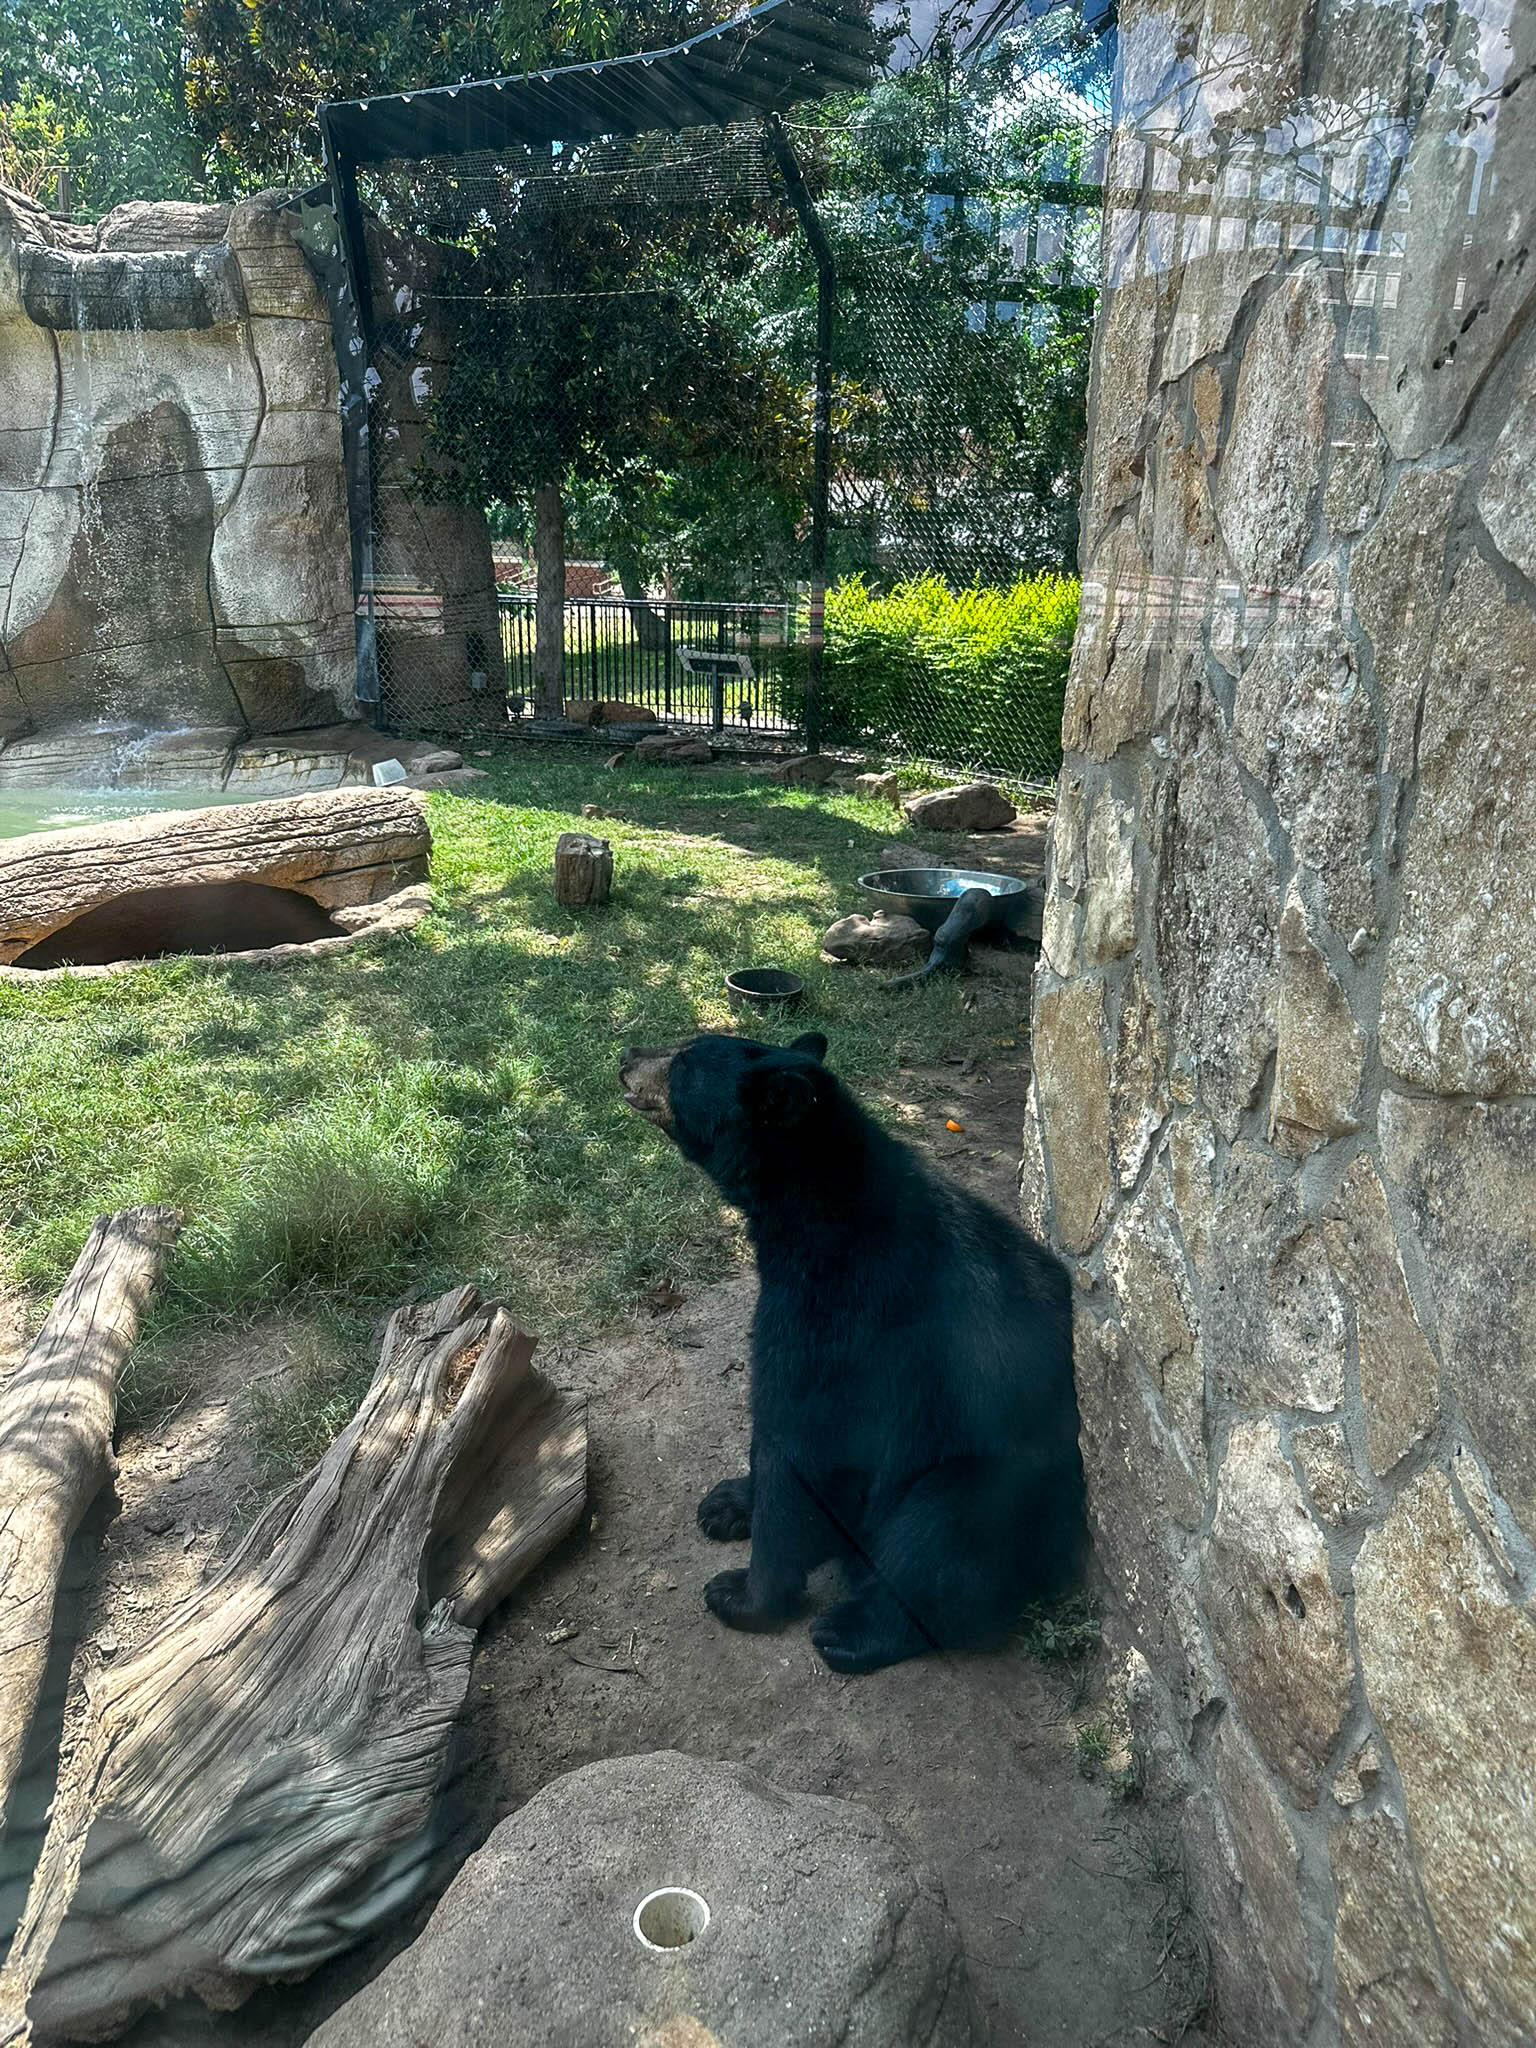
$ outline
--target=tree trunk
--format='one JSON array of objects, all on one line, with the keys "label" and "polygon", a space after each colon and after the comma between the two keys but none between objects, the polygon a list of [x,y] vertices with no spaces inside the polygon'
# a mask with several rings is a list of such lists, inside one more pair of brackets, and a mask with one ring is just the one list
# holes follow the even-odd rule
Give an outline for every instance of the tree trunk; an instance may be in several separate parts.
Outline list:
[{"label": "tree trunk", "polygon": [[70,1540],[101,1485],[116,1472],[112,1449],[119,1373],[180,1222],[174,1211],[144,1206],[98,1219],[52,1312],[17,1370],[0,1389],[0,1829],[47,1663],[56,1590]]},{"label": "tree trunk", "polygon": [[563,713],[565,678],[566,515],[563,494],[558,485],[544,485],[535,492],[536,633],[534,670],[536,715],[558,719]]},{"label": "tree trunk", "polygon": [[235,2006],[263,1981],[300,1976],[398,1914],[428,1873],[435,1845],[430,1830],[480,1621],[578,1520],[585,1500],[585,1399],[559,1393],[529,1366],[534,1343],[468,1286],[392,1316],[371,1387],[356,1415],[311,1474],[274,1501],[215,1579],[180,1603],[124,1662],[91,1675],[83,1726],[62,1770],[47,1836],[0,1985],[0,2042],[20,2021],[44,2038],[96,2038],[122,2028],[137,2011],[192,1989],[218,2010]]},{"label": "tree trunk", "polygon": [[664,653],[671,647],[671,630],[667,615],[654,609],[648,599],[642,580],[633,566],[620,564],[617,569],[621,589],[628,604],[629,615],[640,648],[645,652]]},{"label": "tree trunk", "polygon": [[128,896],[236,882],[296,891],[328,911],[373,903],[427,876],[431,837],[420,802],[408,791],[383,787],[209,808],[0,841],[0,964],[9,963],[76,918]]},{"label": "tree trunk", "polygon": [[561,833],[557,844],[554,866],[554,893],[557,902],[566,908],[604,904],[609,898],[613,872],[613,858],[609,842],[601,837],[581,832]]}]

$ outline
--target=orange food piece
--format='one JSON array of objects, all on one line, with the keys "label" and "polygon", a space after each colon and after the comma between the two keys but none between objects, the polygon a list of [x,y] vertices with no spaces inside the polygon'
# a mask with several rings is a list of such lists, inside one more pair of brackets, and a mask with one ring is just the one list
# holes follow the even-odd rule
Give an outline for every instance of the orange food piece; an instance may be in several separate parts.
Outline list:
[{"label": "orange food piece", "polygon": [[945,1128],[949,1131],[955,1133],[963,1133],[965,1129],[964,1125],[952,1119],[947,1119]]}]

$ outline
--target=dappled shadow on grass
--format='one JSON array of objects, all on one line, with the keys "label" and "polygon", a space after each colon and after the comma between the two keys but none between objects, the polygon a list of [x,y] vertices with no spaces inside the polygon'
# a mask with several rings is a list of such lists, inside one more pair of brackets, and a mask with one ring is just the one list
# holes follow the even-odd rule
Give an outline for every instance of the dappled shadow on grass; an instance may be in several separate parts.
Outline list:
[{"label": "dappled shadow on grass", "polygon": [[[590,1332],[666,1273],[688,1287],[719,1271],[731,1244],[713,1191],[621,1102],[616,1059],[624,1042],[671,1042],[712,1027],[780,1040],[811,1023],[829,1035],[834,1065],[857,1082],[951,1050],[967,1031],[953,983],[888,993],[878,977],[829,967],[818,954],[824,924],[856,901],[855,881],[885,842],[865,803],[800,795],[748,778],[642,778],[595,794],[627,819],[601,824],[616,847],[615,893],[606,907],[572,913],[552,901],[553,847],[596,779],[577,763],[532,775],[501,771],[484,798],[433,800],[435,909],[426,925],[376,948],[275,970],[214,960],[160,962],[108,983],[59,985],[34,1007],[0,1001],[0,1087],[26,1107],[0,1142],[0,1175],[19,1192],[5,1247],[18,1274],[37,1291],[58,1282],[96,1210],[126,1200],[171,1199],[189,1215],[155,1329],[164,1346],[197,1320],[248,1318],[284,1298],[363,1310],[469,1275],[544,1333]],[[789,1017],[734,1017],[724,1002],[723,975],[742,964],[783,965],[806,978],[806,1003]]]}]

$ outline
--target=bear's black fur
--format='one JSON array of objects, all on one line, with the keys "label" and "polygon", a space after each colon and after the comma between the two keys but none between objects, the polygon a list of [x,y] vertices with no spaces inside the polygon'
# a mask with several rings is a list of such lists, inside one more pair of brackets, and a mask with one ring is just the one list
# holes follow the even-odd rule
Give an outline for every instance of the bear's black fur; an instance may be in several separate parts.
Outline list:
[{"label": "bear's black fur", "polygon": [[731,1627],[773,1629],[802,1606],[808,1573],[832,1557],[842,1561],[851,1589],[811,1627],[814,1644],[835,1671],[863,1672],[933,1648],[982,1643],[1004,1630],[1026,1602],[1065,1591],[1082,1564],[1084,1488],[1072,1371],[1070,1285],[1061,1263],[1000,1212],[942,1178],[868,1116],[824,1064],[826,1040],[809,1033],[783,1049],[725,1036],[702,1035],[673,1052],[628,1052],[621,1068],[628,1102],[659,1125],[747,1218],[762,1282],[753,1333],[751,1472],[713,1487],[698,1508],[704,1534],[721,1541],[752,1537],[750,1566],[718,1575],[705,1587],[709,1607]]}]

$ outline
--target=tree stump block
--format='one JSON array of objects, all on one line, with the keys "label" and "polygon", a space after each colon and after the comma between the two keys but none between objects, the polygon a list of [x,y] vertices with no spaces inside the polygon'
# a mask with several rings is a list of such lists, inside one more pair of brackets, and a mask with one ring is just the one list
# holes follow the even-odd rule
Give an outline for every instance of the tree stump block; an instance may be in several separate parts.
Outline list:
[{"label": "tree stump block", "polygon": [[554,890],[556,901],[563,906],[572,908],[605,903],[609,899],[613,873],[613,859],[609,841],[584,832],[565,832],[557,842],[554,869]]},{"label": "tree stump block", "polygon": [[446,1770],[450,1733],[467,1691],[475,1629],[489,1611],[578,1520],[585,1500],[585,1399],[560,1394],[530,1367],[533,1342],[467,1286],[392,1316],[369,1394],[314,1471],[275,1500],[212,1582],[179,1604],[124,1663],[91,1674],[80,1734],[61,1772],[46,1839],[0,1985],[0,2040],[105,2037],[145,2008],[192,1989],[217,2010],[235,2007],[263,1980],[300,1976],[399,1912],[428,1872],[434,1845],[429,1827]]}]

